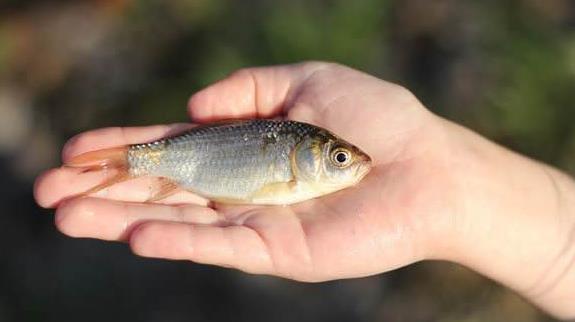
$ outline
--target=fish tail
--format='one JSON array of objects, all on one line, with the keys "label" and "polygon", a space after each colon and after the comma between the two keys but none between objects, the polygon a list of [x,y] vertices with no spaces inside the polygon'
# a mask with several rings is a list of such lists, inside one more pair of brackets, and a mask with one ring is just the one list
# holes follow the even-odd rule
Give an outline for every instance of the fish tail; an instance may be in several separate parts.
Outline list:
[{"label": "fish tail", "polygon": [[128,147],[126,146],[111,148],[87,152],[74,157],[65,163],[66,166],[76,168],[84,168],[94,170],[98,170],[112,168],[128,168]]},{"label": "fish tail", "polygon": [[111,148],[87,152],[74,157],[70,160],[64,163],[65,166],[75,168],[79,168],[87,172],[88,172],[112,169],[116,171],[115,175],[106,179],[101,183],[80,194],[79,196],[85,196],[94,193],[118,183],[131,179],[133,176],[129,173],[128,154],[128,146],[123,146],[121,147]]}]

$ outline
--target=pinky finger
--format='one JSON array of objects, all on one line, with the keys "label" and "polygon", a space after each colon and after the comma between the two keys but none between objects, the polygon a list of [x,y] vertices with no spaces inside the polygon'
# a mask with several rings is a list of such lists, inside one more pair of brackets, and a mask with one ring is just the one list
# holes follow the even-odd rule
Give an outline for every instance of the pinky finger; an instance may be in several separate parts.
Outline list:
[{"label": "pinky finger", "polygon": [[130,245],[135,254],[146,257],[161,258],[177,260],[189,260],[194,262],[235,268],[247,272],[261,274],[273,274],[273,266],[266,245],[257,232],[245,226],[230,226],[224,227],[206,226],[178,223],[160,222],[156,221],[143,224],[133,231],[130,237]]}]

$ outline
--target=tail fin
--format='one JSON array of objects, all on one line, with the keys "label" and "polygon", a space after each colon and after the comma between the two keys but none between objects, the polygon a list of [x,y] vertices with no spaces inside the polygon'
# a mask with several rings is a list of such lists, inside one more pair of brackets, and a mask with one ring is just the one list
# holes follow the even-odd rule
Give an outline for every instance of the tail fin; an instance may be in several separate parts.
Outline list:
[{"label": "tail fin", "polygon": [[125,147],[118,147],[93,151],[78,155],[65,163],[65,166],[76,168],[80,168],[86,171],[96,171],[109,169],[113,169],[117,170],[117,174],[105,180],[101,183],[80,194],[80,196],[85,196],[99,191],[120,182],[131,179],[128,169],[128,160],[127,155],[128,147],[124,146]]},{"label": "tail fin", "polygon": [[93,168],[94,170],[110,168],[127,168],[128,164],[127,153],[129,147],[123,146],[124,147],[119,147],[99,150],[87,152],[74,157],[64,164],[67,166],[77,168]]}]

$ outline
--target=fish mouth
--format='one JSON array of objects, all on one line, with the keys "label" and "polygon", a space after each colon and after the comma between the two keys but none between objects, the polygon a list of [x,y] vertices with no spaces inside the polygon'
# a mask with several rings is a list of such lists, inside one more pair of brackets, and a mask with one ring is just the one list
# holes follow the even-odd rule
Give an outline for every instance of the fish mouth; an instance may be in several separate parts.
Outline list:
[{"label": "fish mouth", "polygon": [[356,169],[356,174],[357,182],[361,181],[370,171],[372,167],[372,159],[367,155],[364,154],[360,156],[359,164]]},{"label": "fish mouth", "polygon": [[360,158],[360,162],[362,166],[368,168],[369,170],[372,166],[372,160],[370,156],[366,154],[361,154]]},{"label": "fish mouth", "polygon": [[367,166],[371,167],[372,160],[370,156],[366,154],[364,154],[361,159]]}]

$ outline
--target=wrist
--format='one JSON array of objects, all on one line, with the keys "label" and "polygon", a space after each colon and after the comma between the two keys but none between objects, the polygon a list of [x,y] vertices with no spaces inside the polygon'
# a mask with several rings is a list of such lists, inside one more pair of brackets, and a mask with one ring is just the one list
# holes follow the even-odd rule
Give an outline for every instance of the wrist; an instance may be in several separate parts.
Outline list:
[{"label": "wrist", "polygon": [[459,193],[459,210],[456,217],[450,246],[445,254],[446,259],[463,264],[515,290],[550,313],[563,318],[575,318],[575,229],[575,185],[570,177],[548,166],[524,157],[503,148],[466,129],[449,123],[451,137],[453,173]]}]

